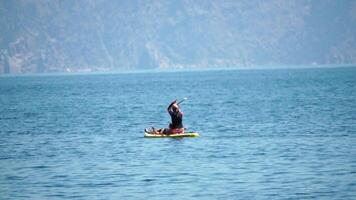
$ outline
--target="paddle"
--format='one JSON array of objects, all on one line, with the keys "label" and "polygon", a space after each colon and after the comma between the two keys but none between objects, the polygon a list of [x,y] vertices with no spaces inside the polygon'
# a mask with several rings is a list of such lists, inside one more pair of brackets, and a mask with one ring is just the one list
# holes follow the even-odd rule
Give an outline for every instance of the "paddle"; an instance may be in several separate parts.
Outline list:
[{"label": "paddle", "polygon": [[187,100],[187,97],[184,97],[184,98],[176,104],[179,105],[179,104],[185,102],[183,101]]}]

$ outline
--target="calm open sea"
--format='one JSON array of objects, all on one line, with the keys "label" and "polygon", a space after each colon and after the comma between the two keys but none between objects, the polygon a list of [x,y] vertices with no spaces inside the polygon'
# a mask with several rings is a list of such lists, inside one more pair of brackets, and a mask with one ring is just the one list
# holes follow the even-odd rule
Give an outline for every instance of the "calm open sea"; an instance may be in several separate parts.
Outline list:
[{"label": "calm open sea", "polygon": [[[0,199],[193,199],[356,199],[356,67],[347,68],[201,71],[93,75],[7,76],[0,77]],[[188,97],[182,105],[185,127],[201,134],[200,138],[168,139],[143,139],[143,129],[147,127],[166,127],[170,119],[165,109],[173,99]]]}]

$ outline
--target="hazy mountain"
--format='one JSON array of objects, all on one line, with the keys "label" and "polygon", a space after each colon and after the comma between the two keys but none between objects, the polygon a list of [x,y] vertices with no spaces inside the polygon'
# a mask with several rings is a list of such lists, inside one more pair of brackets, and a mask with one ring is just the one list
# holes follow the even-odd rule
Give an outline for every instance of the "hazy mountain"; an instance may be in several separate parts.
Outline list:
[{"label": "hazy mountain", "polygon": [[219,1],[211,0],[157,0],[153,1],[139,0],[116,1],[102,0],[89,1],[85,0],[55,0],[51,1],[33,0],[0,0],[0,73],[7,72],[15,73],[42,72],[123,70],[130,69],[199,67],[242,67],[276,65],[345,64],[356,63],[356,0],[351,0],[230,0]]}]

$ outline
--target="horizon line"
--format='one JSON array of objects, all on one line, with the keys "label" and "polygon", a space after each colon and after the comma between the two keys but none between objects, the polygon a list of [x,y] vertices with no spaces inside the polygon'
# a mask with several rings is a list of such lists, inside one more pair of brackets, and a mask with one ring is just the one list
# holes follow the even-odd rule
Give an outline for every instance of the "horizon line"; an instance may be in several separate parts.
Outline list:
[{"label": "horizon line", "polygon": [[318,65],[268,65],[243,66],[233,67],[201,67],[197,68],[193,67],[183,68],[172,68],[164,69],[160,68],[142,69],[126,69],[120,70],[98,71],[91,71],[79,72],[81,71],[73,72],[43,72],[21,73],[1,73],[0,77],[10,77],[33,76],[64,76],[69,75],[67,76],[84,75],[94,75],[127,74],[133,74],[156,73],[164,73],[187,72],[192,72],[215,71],[227,71],[231,70],[232,71],[239,70],[243,71],[254,70],[281,70],[290,69],[294,70],[303,69],[320,69],[343,68],[349,68],[356,67],[356,64],[322,64]]}]

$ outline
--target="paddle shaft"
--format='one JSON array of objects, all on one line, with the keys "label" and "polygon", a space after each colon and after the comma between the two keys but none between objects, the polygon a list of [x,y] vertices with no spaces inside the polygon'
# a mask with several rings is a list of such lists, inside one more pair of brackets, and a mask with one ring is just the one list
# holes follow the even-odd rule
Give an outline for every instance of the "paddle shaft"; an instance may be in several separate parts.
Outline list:
[{"label": "paddle shaft", "polygon": [[178,102],[177,105],[178,105],[186,100],[186,98],[184,98],[184,99]]}]

